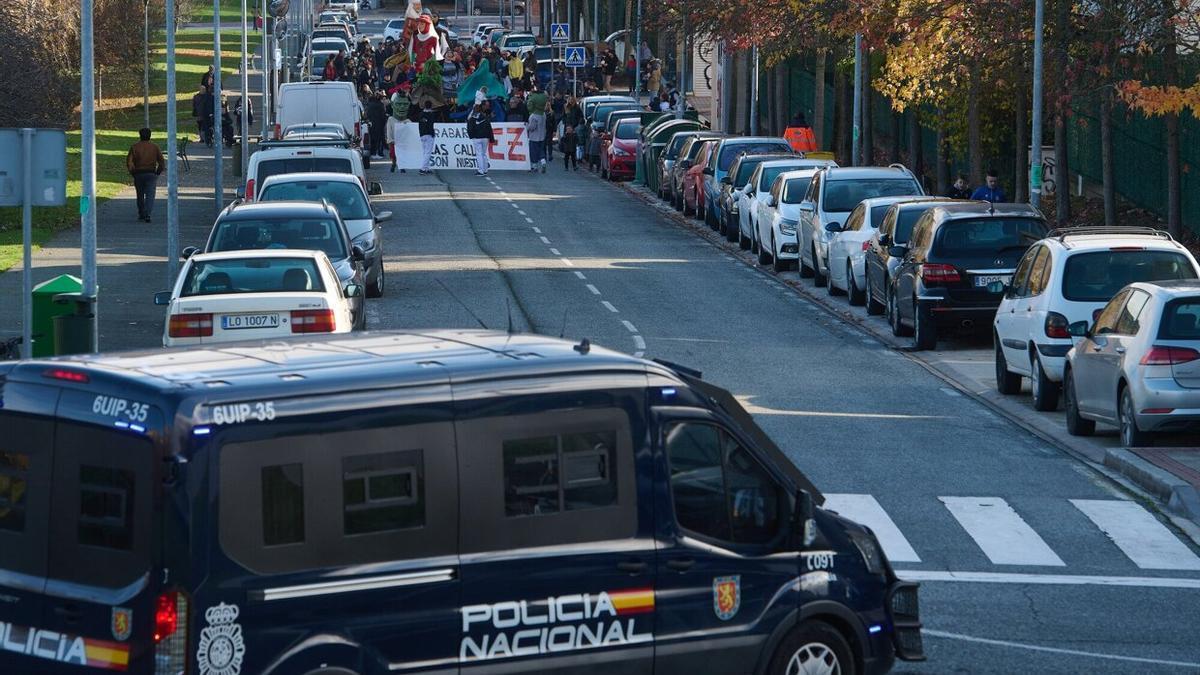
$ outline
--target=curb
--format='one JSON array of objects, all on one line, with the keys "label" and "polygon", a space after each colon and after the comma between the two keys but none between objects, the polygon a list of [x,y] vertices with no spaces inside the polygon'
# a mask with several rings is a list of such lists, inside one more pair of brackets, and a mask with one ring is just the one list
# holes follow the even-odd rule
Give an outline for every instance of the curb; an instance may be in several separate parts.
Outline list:
[{"label": "curb", "polygon": [[[1105,468],[1119,473],[1143,491],[1157,499],[1167,512],[1186,518],[1200,527],[1200,492],[1189,483],[1125,449],[1105,448],[1085,439],[1059,436],[1039,422],[1025,418],[1023,409],[991,390],[976,391],[933,363],[922,358],[893,336],[864,321],[858,314],[829,301],[828,296],[816,293],[798,281],[780,278],[771,271],[746,261],[741,251],[734,249],[734,255],[758,272],[775,278],[843,322],[850,324],[916,363],[951,387],[1046,443],[1106,474]],[[612,184],[668,216],[672,223],[689,230],[723,249],[729,248],[726,240],[707,226],[692,220],[671,209],[659,208],[664,204],[655,195],[630,182],[601,181]],[[1200,545],[1200,539],[1191,532],[1187,533]]]}]

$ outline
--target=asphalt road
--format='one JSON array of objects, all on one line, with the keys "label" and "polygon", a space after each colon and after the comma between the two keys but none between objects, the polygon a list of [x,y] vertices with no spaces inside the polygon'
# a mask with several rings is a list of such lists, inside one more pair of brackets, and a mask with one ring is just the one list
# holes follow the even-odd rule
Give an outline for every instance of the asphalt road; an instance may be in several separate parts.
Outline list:
[{"label": "asphalt road", "polygon": [[617,188],[583,171],[567,174],[557,162],[546,175],[495,171],[486,179],[465,171],[429,175],[380,173],[387,193],[379,205],[398,214],[385,228],[389,295],[369,305],[371,327],[487,326],[582,338],[620,350],[689,365],[742,398],[767,431],[830,498],[830,505],[886,531],[884,544],[902,576],[921,580],[928,663],[900,665],[900,672],[1075,673],[1200,671],[1200,647],[1194,624],[1200,613],[1200,558],[1190,542],[1105,478],[952,390],[902,353],[889,348]]}]

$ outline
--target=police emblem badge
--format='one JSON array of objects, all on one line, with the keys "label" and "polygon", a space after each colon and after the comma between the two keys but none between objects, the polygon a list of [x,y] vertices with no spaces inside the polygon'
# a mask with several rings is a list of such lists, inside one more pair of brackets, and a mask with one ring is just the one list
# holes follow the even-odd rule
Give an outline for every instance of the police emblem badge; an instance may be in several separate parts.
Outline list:
[{"label": "police emblem badge", "polygon": [[717,577],[713,579],[713,609],[719,620],[726,621],[734,617],[740,608],[740,574],[731,576]]},{"label": "police emblem badge", "polygon": [[201,675],[240,675],[245,649],[241,626],[236,621],[240,609],[235,605],[229,605],[222,602],[205,610],[205,617],[208,624],[201,632],[197,656],[198,670]]},{"label": "police emblem badge", "polygon": [[111,611],[111,623],[110,627],[113,638],[119,641],[126,641],[130,637],[132,630],[132,610],[128,608],[118,607],[113,607]]}]

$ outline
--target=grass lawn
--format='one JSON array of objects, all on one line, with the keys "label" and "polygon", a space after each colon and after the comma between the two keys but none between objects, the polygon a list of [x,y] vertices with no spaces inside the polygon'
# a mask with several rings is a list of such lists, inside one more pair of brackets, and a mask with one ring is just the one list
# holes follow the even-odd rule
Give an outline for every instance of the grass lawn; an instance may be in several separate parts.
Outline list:
[{"label": "grass lawn", "polygon": [[[209,0],[194,0],[193,9],[189,14],[188,21],[194,23],[211,22],[213,18],[213,3]],[[220,14],[222,23],[241,21],[241,0],[220,0]],[[261,11],[261,0],[247,0],[247,17],[253,27],[252,23],[257,9]]]},{"label": "grass lawn", "polygon": [[[98,206],[132,183],[124,164],[128,149],[137,139],[137,131],[143,124],[142,98],[139,93],[117,101],[116,106],[96,111],[96,200]],[[196,129],[191,116],[191,97],[198,90],[200,78],[212,60],[212,32],[203,30],[182,30],[177,35],[176,85],[177,89],[177,127],[180,138],[194,134]],[[36,250],[59,230],[77,226],[79,222],[79,200],[81,192],[80,165],[80,129],[74,128],[67,131],[67,203],[65,207],[33,209],[33,242]],[[21,208],[0,208],[0,273],[22,260]],[[151,97],[150,116],[153,139],[167,153],[165,137],[166,117],[166,94],[159,93]],[[238,31],[222,31],[222,74],[235,76],[241,36]],[[151,92],[162,92],[165,87],[165,40],[160,36],[153,45],[155,51],[152,63]],[[106,105],[114,102],[106,99]]]}]

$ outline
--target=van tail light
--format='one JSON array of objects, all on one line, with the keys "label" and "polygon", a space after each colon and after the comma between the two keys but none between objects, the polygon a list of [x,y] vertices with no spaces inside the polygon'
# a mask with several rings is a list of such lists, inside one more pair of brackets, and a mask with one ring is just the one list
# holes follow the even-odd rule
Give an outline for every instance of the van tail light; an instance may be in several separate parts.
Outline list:
[{"label": "van tail light", "polygon": [[1071,337],[1068,331],[1069,322],[1065,316],[1056,312],[1048,312],[1044,324],[1044,331],[1046,336],[1050,338],[1056,338],[1067,339]]},{"label": "van tail light", "polygon": [[333,310],[325,309],[321,310],[298,310],[290,312],[291,324],[292,333],[324,333],[333,332],[336,324]]},{"label": "van tail light", "polygon": [[282,129],[280,124],[276,123],[274,126],[274,136],[275,140],[282,140]]},{"label": "van tail light", "polygon": [[1178,365],[1200,359],[1200,351],[1191,348],[1154,345],[1145,353],[1139,362],[1142,365]]},{"label": "van tail light", "polygon": [[361,122],[355,122],[354,127],[354,133],[356,138],[361,138]]},{"label": "van tail light", "polygon": [[248,178],[246,182],[245,194],[244,197],[246,201],[254,201],[255,195],[255,188],[256,182],[254,178]]},{"label": "van tail light", "polygon": [[926,263],[922,265],[921,278],[925,284],[930,286],[943,285],[960,282],[961,278],[957,270],[953,265],[937,263]]},{"label": "van tail light", "polygon": [[870,249],[870,240],[866,240],[861,243],[861,248],[864,253]]},{"label": "van tail light", "polygon": [[202,314],[176,314],[169,316],[168,337],[207,337],[213,335],[213,327],[212,314],[208,313]]},{"label": "van tail light", "polygon": [[44,377],[78,383],[87,383],[91,380],[86,373],[58,368],[53,368],[43,372]]},{"label": "van tail light", "polygon": [[176,675],[180,673],[186,673],[188,648],[189,601],[187,595],[178,591],[170,591],[159,594],[156,605],[154,631],[154,651],[155,675]]}]

